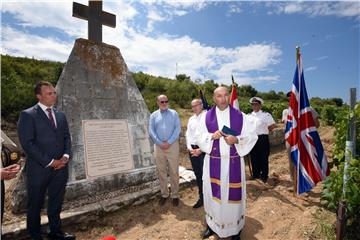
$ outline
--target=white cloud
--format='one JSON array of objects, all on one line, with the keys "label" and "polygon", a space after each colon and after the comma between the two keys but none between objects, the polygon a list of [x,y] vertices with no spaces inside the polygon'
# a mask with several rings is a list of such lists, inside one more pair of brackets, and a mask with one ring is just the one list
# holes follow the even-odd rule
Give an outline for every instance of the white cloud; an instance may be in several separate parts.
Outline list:
[{"label": "white cloud", "polygon": [[51,27],[55,28],[60,29],[71,36],[76,36],[86,34],[86,25],[85,21],[80,21],[75,20],[72,16],[72,4],[69,3],[67,4],[60,2],[5,2],[2,5],[2,12],[11,13],[13,17],[19,21],[21,25],[25,26],[38,27]]},{"label": "white cloud", "polygon": [[60,41],[60,40],[52,38],[47,38],[34,35],[12,29],[6,26],[2,28],[2,48],[1,50],[2,54],[6,54],[19,56],[34,57],[38,59],[54,60],[59,61],[66,61],[70,53],[72,48],[72,44]]},{"label": "white cloud", "polygon": [[290,14],[302,11],[303,9],[300,3],[291,3],[287,5],[285,5],[283,9],[284,13]]},{"label": "white cloud", "polygon": [[324,60],[328,58],[328,56],[321,56],[315,59],[319,61],[320,61]]},{"label": "white cloud", "polygon": [[179,16],[183,16],[189,13],[187,12],[189,11],[181,10],[175,10],[174,13],[174,15]]},{"label": "white cloud", "polygon": [[148,12],[147,19],[148,17],[147,30],[148,32],[152,32],[153,30],[153,26],[155,22],[159,22],[163,21],[167,19],[166,17],[162,16],[154,9],[150,9]]},{"label": "white cloud", "polygon": [[314,71],[317,69],[317,66],[311,66],[307,68],[306,67],[305,72]]},{"label": "white cloud", "polygon": [[[177,37],[159,33],[155,36],[150,36],[145,30],[140,28],[133,22],[133,18],[139,14],[138,10],[128,2],[111,2],[104,6],[104,10],[117,15],[117,25],[115,29],[103,27],[103,41],[118,47],[130,69],[144,69],[143,71],[150,74],[173,78],[176,73],[176,62],[178,66],[178,73],[184,73],[192,77],[192,79],[203,78],[203,74],[219,82],[229,84],[231,80],[231,74],[242,83],[250,83],[255,81],[278,82],[279,76],[268,76],[272,65],[277,64],[282,53],[280,47],[272,43],[253,43],[232,48],[213,47],[207,46],[187,36],[181,36]],[[6,4],[2,11],[7,11],[24,24],[39,28],[44,27],[55,28],[69,35],[74,39],[78,37],[87,38],[87,22],[71,17],[71,2],[60,4],[39,4],[25,2],[12,5]],[[73,41],[65,42],[54,37],[40,37],[31,33],[31,28],[25,31],[16,30],[6,25],[2,30],[2,53],[16,55],[32,57],[51,60],[66,61],[73,45]],[[193,9],[195,4],[169,2],[173,14],[178,16]],[[171,15],[163,15],[148,6],[147,11],[147,21],[143,27],[149,26],[149,22],[164,21]],[[204,8],[206,4],[200,4],[199,6],[195,6],[196,10]],[[252,72],[256,72],[258,77],[251,77]],[[86,1],[81,2],[87,5]]]},{"label": "white cloud", "polygon": [[240,6],[240,4],[242,3],[238,2],[235,4],[231,4],[229,5],[229,9],[227,15],[227,16],[231,16],[233,14],[237,14],[242,12],[243,11]]},{"label": "white cloud", "polygon": [[288,14],[292,14],[297,13],[306,14],[310,16],[328,16],[349,17],[353,17],[360,18],[360,1],[314,1],[316,2],[308,1],[299,1],[295,2],[270,2],[265,5],[271,8],[275,8],[273,10],[269,11],[269,15],[274,13],[281,14],[283,13]]},{"label": "white cloud", "polygon": [[[6,2],[2,3],[2,12],[11,13],[13,17],[19,21],[23,26],[40,27],[46,27],[55,28],[63,31],[70,36],[75,38],[87,36],[87,21],[72,17],[72,1],[66,1],[53,2],[45,1],[26,1],[24,2]],[[137,13],[136,9],[131,5],[122,1],[118,1],[114,2],[105,2],[102,10],[115,14],[116,18],[117,26],[127,25],[126,22],[132,19]],[[88,1],[82,0],[76,0],[76,2],[86,5],[88,5]]]},{"label": "white cloud", "polygon": [[196,11],[199,11],[203,9],[209,4],[211,4],[211,1],[199,0],[194,1],[186,0],[161,0],[157,1],[153,1],[158,3],[161,5],[169,6],[170,7],[176,9],[182,8],[183,9],[192,9]]}]

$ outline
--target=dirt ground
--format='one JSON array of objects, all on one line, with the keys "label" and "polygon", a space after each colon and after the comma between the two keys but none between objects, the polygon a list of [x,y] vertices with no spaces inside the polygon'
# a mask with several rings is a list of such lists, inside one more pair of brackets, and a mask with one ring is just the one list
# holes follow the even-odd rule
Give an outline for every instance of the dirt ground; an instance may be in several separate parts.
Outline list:
[{"label": "dirt ground", "polygon": [[[273,148],[270,158],[270,174],[269,185],[256,180],[247,180],[247,209],[245,226],[240,237],[247,240],[280,239],[327,239],[323,232],[323,228],[327,223],[330,227],[335,221],[335,214],[327,211],[321,207],[320,202],[321,186],[319,185],[308,194],[298,197],[294,196],[291,188],[286,151],[284,147]],[[100,239],[105,236],[115,236],[117,240],[154,239],[201,239],[201,234],[204,229],[204,208],[193,209],[192,205],[197,201],[197,189],[195,186],[184,189],[180,193],[181,202],[179,207],[173,207],[169,200],[164,207],[159,207],[157,199],[139,206],[131,207],[99,217],[97,221],[70,227],[64,229],[76,234],[78,240],[91,240]],[[331,157],[331,153],[334,136],[334,130],[328,126],[319,130],[327,156]],[[181,162],[189,166],[188,161],[184,155]],[[210,240],[218,239],[215,235]]]}]

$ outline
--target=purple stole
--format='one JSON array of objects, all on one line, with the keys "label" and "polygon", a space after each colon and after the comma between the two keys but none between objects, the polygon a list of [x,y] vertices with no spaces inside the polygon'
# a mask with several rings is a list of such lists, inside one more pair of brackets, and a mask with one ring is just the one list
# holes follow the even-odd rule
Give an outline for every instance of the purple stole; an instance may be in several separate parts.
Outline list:
[{"label": "purple stole", "polygon": [[[238,154],[235,146],[231,144],[230,149],[229,179],[229,196],[228,203],[240,203],[242,198],[241,177],[241,166],[240,157]],[[219,139],[213,140],[212,150],[210,154],[210,178],[212,194],[213,199],[221,204],[221,164],[220,147],[220,143]],[[229,105],[230,119],[230,127],[237,135],[237,136],[241,134],[243,123],[243,117],[242,113],[238,110]],[[206,125],[209,133],[214,133],[219,129],[218,125],[216,113],[216,106],[213,106],[206,114]]]}]

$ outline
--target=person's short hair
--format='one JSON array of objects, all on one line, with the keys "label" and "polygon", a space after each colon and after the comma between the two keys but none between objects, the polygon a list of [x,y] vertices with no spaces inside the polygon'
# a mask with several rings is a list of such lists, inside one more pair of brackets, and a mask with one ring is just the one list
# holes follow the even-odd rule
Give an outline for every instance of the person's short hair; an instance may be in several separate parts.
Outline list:
[{"label": "person's short hair", "polygon": [[202,100],[198,98],[196,98],[192,100],[192,102],[197,101],[195,102],[199,102],[199,104],[203,104]]},{"label": "person's short hair", "polygon": [[165,96],[167,95],[161,94],[157,96],[156,97],[156,101],[158,102],[159,101],[159,97],[164,96],[167,98],[169,97]]},{"label": "person's short hair", "polygon": [[53,88],[53,86],[50,82],[46,81],[41,81],[39,82],[35,85],[34,90],[35,95],[41,94],[41,90],[42,86],[46,86],[50,87],[52,86]]},{"label": "person's short hair", "polygon": [[290,97],[291,93],[291,91],[290,91],[285,95],[288,97]]}]

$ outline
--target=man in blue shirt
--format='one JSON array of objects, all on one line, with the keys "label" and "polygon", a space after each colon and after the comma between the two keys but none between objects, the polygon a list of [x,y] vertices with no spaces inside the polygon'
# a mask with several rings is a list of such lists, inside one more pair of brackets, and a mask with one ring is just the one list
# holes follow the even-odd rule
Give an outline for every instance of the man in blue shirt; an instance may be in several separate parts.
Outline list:
[{"label": "man in blue shirt", "polygon": [[168,173],[170,177],[171,195],[173,206],[179,206],[178,192],[179,188],[179,140],[178,142],[181,126],[180,120],[177,111],[168,108],[168,98],[164,95],[159,95],[157,98],[157,102],[159,109],[153,112],[150,117],[149,126],[149,134],[155,144],[154,148],[155,160],[160,184],[161,196],[159,203],[161,206],[165,204],[166,200],[169,196],[169,192],[167,178]]}]

